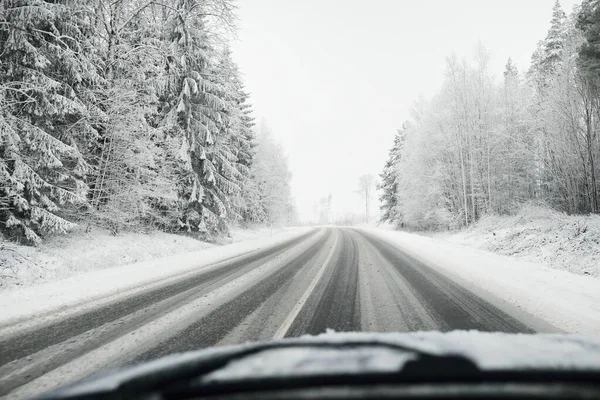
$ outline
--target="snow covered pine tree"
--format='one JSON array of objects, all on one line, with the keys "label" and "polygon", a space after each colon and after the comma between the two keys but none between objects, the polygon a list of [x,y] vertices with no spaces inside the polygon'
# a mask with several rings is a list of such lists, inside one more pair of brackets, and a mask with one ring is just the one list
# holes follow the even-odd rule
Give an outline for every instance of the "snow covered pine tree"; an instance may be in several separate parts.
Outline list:
[{"label": "snow covered pine tree", "polygon": [[88,40],[90,28],[77,8],[69,8],[59,2],[51,3],[39,0],[5,0],[0,6],[4,20],[0,27],[0,52],[3,58],[0,69],[1,132],[0,153],[3,160],[0,169],[5,184],[0,194],[9,207],[0,212],[0,229],[10,238],[36,244],[46,234],[58,231],[65,232],[75,225],[67,219],[67,204],[85,203],[87,187],[84,179],[89,167],[81,152],[96,135],[88,109],[89,99],[85,90],[99,80]]}]

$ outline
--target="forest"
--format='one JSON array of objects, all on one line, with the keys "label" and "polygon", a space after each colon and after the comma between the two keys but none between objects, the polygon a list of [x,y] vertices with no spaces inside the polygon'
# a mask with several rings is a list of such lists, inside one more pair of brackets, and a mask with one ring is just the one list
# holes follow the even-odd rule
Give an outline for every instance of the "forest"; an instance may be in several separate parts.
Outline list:
[{"label": "forest", "polygon": [[27,244],[38,244],[48,236],[73,229],[76,225],[105,227],[116,234],[124,230],[152,228],[172,232],[188,232],[201,238],[226,234],[231,224],[276,224],[288,222],[295,215],[289,187],[290,173],[283,152],[264,123],[256,130],[251,102],[228,45],[236,33],[236,8],[231,0],[182,0],[170,1],[134,0],[3,0],[0,4],[0,226],[0,234],[6,239]]},{"label": "forest", "polygon": [[490,55],[483,45],[478,45],[472,60],[448,56],[443,85],[431,99],[416,101],[410,118],[397,132],[385,166],[380,175],[381,219],[400,227],[421,230],[452,229],[468,226],[487,214],[499,215],[514,214],[526,203],[539,203],[569,214],[600,213],[599,173],[600,137],[600,1],[586,0],[568,16],[556,0],[546,38],[538,42],[527,71],[519,71],[512,60],[508,59],[501,79],[494,79],[489,68]]}]

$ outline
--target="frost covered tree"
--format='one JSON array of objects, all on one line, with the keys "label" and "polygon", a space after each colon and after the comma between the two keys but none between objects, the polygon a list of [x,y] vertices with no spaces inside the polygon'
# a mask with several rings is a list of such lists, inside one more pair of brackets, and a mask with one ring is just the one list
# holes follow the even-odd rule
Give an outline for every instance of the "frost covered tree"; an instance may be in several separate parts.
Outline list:
[{"label": "frost covered tree", "polygon": [[274,139],[269,129],[264,122],[260,124],[255,157],[251,168],[251,172],[257,187],[258,195],[258,200],[264,211],[266,222],[270,225],[280,225],[289,224],[293,222],[295,211],[291,196],[291,188],[290,186],[291,174],[289,170],[287,159],[280,144]]},{"label": "frost covered tree", "polygon": [[578,53],[579,59],[579,64],[585,73],[596,78],[600,77],[600,8],[597,0],[587,0],[582,3],[581,9],[577,17],[577,28],[581,30],[585,39],[580,48]]},{"label": "frost covered tree", "polygon": [[223,89],[207,76],[210,74],[210,59],[212,50],[209,46],[199,5],[195,1],[179,0],[167,19],[167,39],[169,43],[169,54],[166,67],[170,72],[167,76],[166,86],[162,90],[164,105],[162,109],[164,113],[163,123],[181,143],[180,155],[183,161],[181,173],[182,179],[179,196],[181,200],[182,214],[178,221],[180,226],[190,231],[208,232],[211,227],[217,227],[220,221],[225,217],[226,207],[218,193],[216,169],[212,160],[208,158],[208,153],[214,148],[220,128],[217,124],[227,117],[222,112],[227,105],[220,95]]},{"label": "frost covered tree", "polygon": [[[560,53],[560,57],[552,58],[553,68],[543,89],[537,88],[533,114],[535,118],[534,128],[538,131],[539,153],[542,162],[540,178],[542,197],[555,207],[571,212],[598,212],[597,156],[598,148],[596,141],[597,119],[596,114],[598,97],[595,92],[593,80],[587,75],[578,58],[579,49],[585,48],[585,39],[583,33],[577,26],[577,14],[573,14],[563,22]],[[556,23],[552,20],[551,31]]]},{"label": "frost covered tree", "polygon": [[253,175],[253,167],[256,151],[257,142],[255,132],[255,124],[251,106],[249,103],[249,96],[244,90],[243,85],[238,88],[239,93],[238,104],[241,114],[240,134],[238,144],[238,162],[241,166],[244,179],[242,187],[242,203],[240,213],[244,222],[256,224],[266,221],[267,216],[263,205],[260,200],[261,196],[259,192],[256,176]]},{"label": "frost covered tree", "polygon": [[592,212],[600,213],[600,196],[597,179],[600,173],[600,168],[598,160],[600,156],[599,130],[600,118],[600,51],[598,47],[600,40],[600,5],[598,1],[585,1],[578,16],[577,27],[582,32],[583,42],[578,50],[578,65],[580,72],[581,93],[585,99],[585,111],[583,116],[585,121],[584,143],[588,164],[588,173],[590,177],[590,196]]},{"label": "frost covered tree", "polygon": [[168,229],[176,215],[177,195],[177,176],[174,172],[175,144],[156,123],[158,112],[158,91],[167,78],[164,69],[167,42],[161,32],[166,21],[160,9],[149,7],[146,1],[122,0],[109,3],[89,2],[95,28],[94,46],[101,61],[103,81],[95,90],[99,135],[88,158],[93,168],[88,178],[90,188],[88,222],[107,227],[117,234],[119,230],[150,225]]},{"label": "frost covered tree", "polygon": [[398,130],[394,138],[394,142],[383,170],[380,174],[380,183],[376,186],[381,192],[379,199],[381,213],[380,222],[389,222],[396,225],[402,225],[402,218],[401,209],[398,202],[398,166],[406,137],[408,123],[405,123],[402,129]]},{"label": "frost covered tree", "polygon": [[219,83],[223,86],[227,105],[226,114],[229,121],[221,126],[221,137],[225,138],[224,145],[220,147],[214,161],[221,176],[229,182],[231,187],[227,194],[231,199],[228,203],[228,210],[229,218],[236,221],[240,221],[245,217],[260,221],[262,216],[257,212],[259,208],[256,201],[257,195],[257,189],[251,178],[250,171],[254,154],[254,135],[253,128],[254,124],[248,100],[248,96],[244,91],[238,68],[232,58],[230,50],[226,47],[219,55],[219,62],[216,66],[214,76],[219,77]]},{"label": "frost covered tree", "polygon": [[527,92],[512,61],[507,62],[503,83],[498,85],[488,72],[487,52],[479,45],[472,61],[448,58],[446,75],[441,91],[428,102],[422,103],[415,108],[413,119],[400,155],[397,170],[397,193],[398,209],[406,226],[419,229],[447,229],[471,224],[487,213],[506,213],[516,209],[520,203],[530,197],[532,166],[532,141],[528,126],[527,106],[524,102],[527,98]]},{"label": "frost covered tree", "polygon": [[77,221],[109,227],[115,234],[122,230],[150,226],[172,231],[197,231],[201,236],[226,233],[229,224],[245,221],[264,222],[267,216],[257,180],[251,173],[255,150],[254,124],[249,98],[227,45],[227,33],[234,29],[235,8],[231,0],[179,0],[172,2],[158,2],[149,0],[77,1],[8,0],[0,3],[0,182],[0,232],[11,238],[37,244],[44,234],[69,230]]},{"label": "frost covered tree", "polygon": [[496,206],[494,211],[502,214],[514,212],[527,200],[535,198],[538,194],[536,183],[539,164],[539,158],[536,152],[536,145],[534,133],[530,126],[530,116],[528,110],[531,93],[510,57],[505,67],[502,82],[499,88],[498,109],[499,116],[497,149],[499,161],[496,165],[494,173],[497,185],[497,199]]},{"label": "frost covered tree", "polygon": [[92,28],[84,7],[72,2],[49,2],[38,0],[7,0],[0,3],[0,53],[2,57],[0,69],[1,113],[0,128],[3,138],[0,144],[0,151],[3,161],[0,172],[8,183],[1,194],[9,205],[0,215],[2,230],[10,237],[37,244],[45,234],[58,231],[65,232],[75,225],[67,218],[71,210],[66,205],[76,206],[86,202],[87,189],[86,175],[91,169],[85,157],[88,147],[97,137],[98,133],[93,123],[95,119],[93,92],[89,89],[100,83],[95,55],[89,39],[92,35]]},{"label": "frost covered tree", "polygon": [[567,16],[561,6],[559,0],[556,0],[553,9],[552,17],[549,30],[543,44],[543,49],[542,58],[540,61],[540,67],[545,74],[553,74],[557,65],[562,61],[563,53],[563,49],[565,42],[565,33]]},{"label": "frost covered tree", "polygon": [[372,174],[364,174],[359,177],[358,181],[358,185],[357,192],[361,197],[362,201],[364,202],[365,212],[365,219],[366,223],[369,223],[370,212],[372,196],[372,192],[376,185],[375,178]]},{"label": "frost covered tree", "polygon": [[[406,227],[418,229],[446,229],[472,224],[487,213],[504,214],[516,212],[526,201],[541,201],[555,208],[571,213],[599,213],[598,164],[600,149],[597,132],[600,125],[599,66],[596,45],[600,36],[598,1],[589,0],[567,17],[559,3],[555,2],[548,32],[535,51],[525,80],[510,58],[500,80],[495,80],[488,72],[486,51],[479,45],[472,60],[448,58],[446,74],[441,90],[428,101],[417,104],[399,158],[395,180],[387,179],[397,185],[396,203]],[[388,164],[382,176],[390,176]]]}]

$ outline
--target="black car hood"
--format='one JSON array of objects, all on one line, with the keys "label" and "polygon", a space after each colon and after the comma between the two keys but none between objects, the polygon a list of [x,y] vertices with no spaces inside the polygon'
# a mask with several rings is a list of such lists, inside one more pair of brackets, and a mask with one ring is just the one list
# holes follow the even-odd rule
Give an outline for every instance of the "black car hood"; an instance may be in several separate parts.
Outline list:
[{"label": "black car hood", "polygon": [[582,371],[600,371],[600,339],[588,338],[577,335],[553,334],[516,334],[486,333],[474,331],[456,331],[451,333],[428,332],[406,333],[328,333],[316,336],[309,336],[272,342],[226,346],[172,355],[153,361],[94,376],[78,383],[55,391],[41,398],[66,398],[96,393],[110,392],[131,384],[159,385],[161,381],[172,381],[176,377],[196,375],[202,382],[223,382],[265,378],[309,376],[333,374],[356,374],[401,371],[408,362],[424,355],[430,357],[459,356],[471,362],[479,369],[485,371],[501,370],[522,371],[529,370]]}]

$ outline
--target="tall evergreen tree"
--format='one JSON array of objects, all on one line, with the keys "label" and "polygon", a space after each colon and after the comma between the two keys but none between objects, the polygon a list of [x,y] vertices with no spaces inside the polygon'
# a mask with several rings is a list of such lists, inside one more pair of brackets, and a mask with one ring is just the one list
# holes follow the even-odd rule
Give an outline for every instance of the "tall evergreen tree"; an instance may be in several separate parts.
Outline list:
[{"label": "tall evergreen tree", "polygon": [[208,233],[225,229],[226,205],[223,200],[232,185],[216,170],[215,161],[219,158],[218,149],[225,143],[219,135],[221,127],[229,123],[227,115],[223,111],[229,107],[223,99],[223,89],[211,76],[211,63],[214,56],[214,50],[210,45],[202,14],[202,2],[191,0],[179,0],[167,22],[167,35],[170,53],[166,67],[169,71],[168,81],[163,91],[164,124],[181,140],[181,155],[184,161],[180,192],[182,212],[179,224],[182,228]]},{"label": "tall evergreen tree", "polygon": [[600,2],[597,0],[587,0],[583,2],[577,21],[577,26],[583,33],[585,40],[579,50],[579,65],[591,78],[600,80]]},{"label": "tall evergreen tree", "polygon": [[[238,68],[232,58],[230,49],[226,47],[221,53],[219,62],[216,68],[215,75],[220,77],[222,85],[225,89],[228,106],[227,113],[230,119],[230,123],[225,129],[224,135],[229,138],[229,148],[235,158],[231,157],[231,161],[224,169],[234,171],[230,176],[230,181],[236,184],[236,189],[232,194],[232,205],[229,216],[235,219],[241,219],[253,222],[261,222],[265,216],[258,201],[257,187],[252,179],[250,172],[254,157],[255,139],[253,128],[255,124],[250,104],[248,102],[248,96],[245,92]],[[220,160],[227,160],[223,155]],[[223,165],[223,161],[218,164]]]},{"label": "tall evergreen tree", "polygon": [[556,71],[558,65],[561,61],[563,56],[563,49],[566,38],[566,25],[567,17],[560,4],[559,0],[555,0],[550,26],[545,39],[539,42],[532,56],[530,69],[528,74],[535,83],[538,89],[542,91],[547,87],[551,78]]},{"label": "tall evergreen tree", "polygon": [[[234,17],[230,0],[177,0],[169,4],[142,0],[117,0],[110,3],[68,0],[7,0],[0,3],[0,216],[0,232],[12,238],[37,244],[45,233],[73,228],[75,219],[110,227],[116,235],[121,228],[149,224],[171,230],[183,230],[214,234],[226,232],[228,223],[243,221],[261,222],[267,219],[267,201],[260,192],[260,178],[254,175],[255,142],[252,110],[237,67],[228,48],[222,43],[221,27],[231,28]],[[283,173],[278,189],[287,187],[288,173]],[[263,159],[261,169],[277,161]],[[288,208],[289,200],[283,189],[282,193]]]},{"label": "tall evergreen tree", "polygon": [[559,0],[556,0],[554,6],[549,30],[544,41],[544,47],[543,58],[541,61],[541,66],[546,74],[550,74],[554,72],[557,64],[562,60],[563,50],[565,39],[565,25],[567,17],[560,4]]},{"label": "tall evergreen tree", "polygon": [[401,158],[402,152],[406,138],[407,129],[406,128],[408,123],[405,123],[402,129],[398,130],[394,138],[394,142],[383,170],[380,174],[380,181],[377,188],[382,191],[379,198],[381,214],[380,221],[392,223],[396,225],[402,225],[402,217],[398,199],[398,164]]},{"label": "tall evergreen tree", "polygon": [[85,203],[87,190],[85,177],[90,167],[83,156],[87,147],[98,135],[93,123],[95,117],[90,109],[94,99],[91,88],[99,83],[94,54],[89,41],[92,33],[85,10],[73,1],[7,0],[0,5],[3,20],[0,26],[0,52],[2,59],[0,70],[0,83],[3,132],[6,136],[0,145],[0,153],[5,162],[1,172],[9,183],[2,194],[10,206],[0,214],[1,229],[11,237],[23,237],[28,243],[38,243],[44,234],[71,229],[74,225],[65,218],[64,204]]}]

